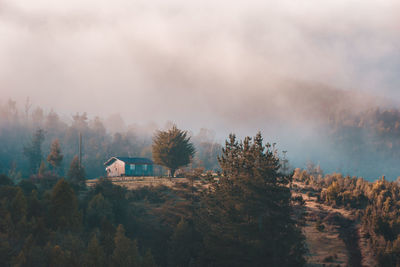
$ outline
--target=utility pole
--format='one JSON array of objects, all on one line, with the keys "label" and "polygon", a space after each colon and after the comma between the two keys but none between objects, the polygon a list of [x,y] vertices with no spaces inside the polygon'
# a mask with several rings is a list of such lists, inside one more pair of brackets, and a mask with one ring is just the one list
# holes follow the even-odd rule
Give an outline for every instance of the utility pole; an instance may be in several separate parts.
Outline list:
[{"label": "utility pole", "polygon": [[79,169],[81,169],[82,159],[82,135],[80,131],[79,133]]}]

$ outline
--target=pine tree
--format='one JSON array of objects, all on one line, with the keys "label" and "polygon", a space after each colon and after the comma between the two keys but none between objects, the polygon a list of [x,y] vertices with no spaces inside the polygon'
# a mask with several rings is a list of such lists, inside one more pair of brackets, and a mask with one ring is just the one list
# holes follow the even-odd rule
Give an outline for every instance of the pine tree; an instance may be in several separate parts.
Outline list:
[{"label": "pine tree", "polygon": [[63,178],[57,182],[52,191],[50,203],[50,216],[52,223],[54,229],[68,229],[72,230],[76,229],[80,226],[81,222],[81,216],[78,210],[78,201],[76,196],[74,192],[67,182]]},{"label": "pine tree", "polygon": [[115,244],[115,247],[112,258],[113,260],[114,266],[125,267],[134,267],[139,266],[140,262],[139,254],[136,241],[132,241],[127,237],[125,235],[125,231],[124,227],[120,224],[117,229],[114,240]]},{"label": "pine tree", "polygon": [[182,218],[178,224],[172,236],[171,241],[169,245],[168,262],[169,266],[188,266],[192,255],[194,237],[193,236],[193,232],[188,223]]},{"label": "pine tree", "polygon": [[114,239],[116,231],[115,227],[105,218],[103,218],[102,222],[101,220],[100,234],[99,239],[100,237],[100,244],[103,248],[107,259],[105,260],[108,262],[112,261],[110,260],[112,256],[112,255],[115,248]]},{"label": "pine tree", "polygon": [[92,226],[96,226],[100,225],[100,224],[103,219],[107,219],[111,221],[113,221],[113,215],[112,206],[108,200],[104,199],[103,194],[99,193],[92,198],[88,204],[87,213],[87,220],[89,225]]},{"label": "pine tree", "polygon": [[5,264],[10,262],[12,257],[13,253],[15,250],[10,244],[8,240],[4,240],[4,239],[0,241],[0,262],[5,263]]},{"label": "pine tree", "polygon": [[16,195],[13,200],[11,204],[11,214],[13,221],[15,224],[19,222],[27,213],[27,203],[26,198],[20,188],[19,187]]},{"label": "pine tree", "polygon": [[46,226],[45,222],[43,218],[39,218],[34,220],[37,222],[33,225],[32,232],[33,235],[35,240],[35,243],[40,246],[44,246],[46,243],[51,232]]},{"label": "pine tree", "polygon": [[98,241],[98,240],[95,234],[93,236],[89,242],[86,255],[86,265],[84,266],[91,267],[97,267],[106,266],[106,264],[105,260],[106,260],[104,252],[101,246]]},{"label": "pine tree", "polygon": [[153,144],[152,148],[153,156],[155,163],[166,167],[169,169],[169,175],[173,177],[176,170],[180,167],[188,165],[193,157],[195,153],[195,149],[193,145],[190,141],[190,137],[188,137],[188,133],[179,129],[174,125],[170,130],[166,131],[157,131],[153,139]]},{"label": "pine tree", "polygon": [[47,160],[49,163],[55,170],[59,170],[61,166],[63,158],[63,156],[61,152],[61,148],[58,139],[56,139],[52,142],[50,152],[47,158]]},{"label": "pine tree", "polygon": [[31,234],[25,239],[24,244],[22,249],[14,261],[15,266],[23,266],[30,267],[41,266],[45,266],[46,259],[42,249],[38,246],[35,245],[34,239],[32,235]]},{"label": "pine tree", "polygon": [[9,236],[10,239],[13,234],[14,234],[15,228],[11,214],[8,210],[8,204],[6,199],[3,199],[0,203],[0,228],[3,230],[1,231],[7,235],[5,236]]},{"label": "pine tree", "polygon": [[32,174],[36,174],[41,163],[42,159],[42,151],[41,147],[44,140],[44,130],[40,129],[38,129],[34,135],[30,144],[26,146],[24,146],[23,150],[24,154],[28,159],[29,160],[30,168]]},{"label": "pine tree", "polygon": [[28,219],[32,218],[33,217],[39,217],[43,215],[44,209],[44,208],[38,198],[38,194],[36,190],[32,190],[30,196],[28,200],[28,204],[27,215]]},{"label": "pine tree", "polygon": [[61,266],[59,267],[67,266],[69,265],[67,256],[65,252],[59,245],[55,245],[50,251],[50,255],[49,260],[50,266]]},{"label": "pine tree", "polygon": [[69,168],[67,176],[70,182],[74,184],[82,184],[85,180],[85,172],[83,166],[79,163],[79,159],[78,156],[75,156],[72,161]]},{"label": "pine tree", "polygon": [[148,249],[145,254],[143,258],[141,266],[144,267],[154,267],[158,266],[156,264],[153,256],[150,249]]},{"label": "pine tree", "polygon": [[210,190],[202,196],[201,207],[197,224],[203,235],[204,243],[201,260],[203,265],[228,266],[301,266],[304,262],[303,256],[304,250],[303,238],[300,231],[296,226],[295,222],[291,219],[290,192],[287,186],[290,179],[279,174],[279,160],[273,145],[268,144],[264,146],[262,137],[260,133],[253,139],[247,136],[243,142],[238,142],[233,134],[226,143],[219,161],[223,174],[219,181],[212,184]]}]

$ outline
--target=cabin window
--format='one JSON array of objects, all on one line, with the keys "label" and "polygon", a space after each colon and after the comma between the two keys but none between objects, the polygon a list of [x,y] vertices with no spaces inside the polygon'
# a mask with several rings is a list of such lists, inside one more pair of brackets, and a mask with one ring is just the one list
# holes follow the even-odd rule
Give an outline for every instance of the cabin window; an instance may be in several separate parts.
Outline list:
[{"label": "cabin window", "polygon": [[131,164],[130,167],[131,170],[135,170],[135,164]]},{"label": "cabin window", "polygon": [[143,170],[146,171],[147,171],[147,169],[148,165],[146,164],[144,165],[143,166]]}]

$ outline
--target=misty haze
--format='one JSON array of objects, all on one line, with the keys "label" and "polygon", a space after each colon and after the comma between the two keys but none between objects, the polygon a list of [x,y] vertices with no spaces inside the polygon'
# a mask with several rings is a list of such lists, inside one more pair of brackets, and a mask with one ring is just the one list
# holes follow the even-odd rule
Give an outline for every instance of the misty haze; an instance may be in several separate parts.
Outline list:
[{"label": "misty haze", "polygon": [[0,0],[0,266],[331,266],[400,266],[400,163],[400,36],[400,1],[337,1],[209,1],[82,0],[56,1]]}]

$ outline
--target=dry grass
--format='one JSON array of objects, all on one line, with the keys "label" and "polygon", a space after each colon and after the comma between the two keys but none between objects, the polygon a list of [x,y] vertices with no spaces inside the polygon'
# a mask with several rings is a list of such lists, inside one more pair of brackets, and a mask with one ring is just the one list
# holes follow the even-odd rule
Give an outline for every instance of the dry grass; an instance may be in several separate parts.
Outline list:
[{"label": "dry grass", "polygon": [[[185,184],[190,185],[192,181],[187,178],[176,178],[152,177],[115,177],[111,178],[107,178],[117,185],[126,187],[128,189],[132,190],[144,187],[159,186],[166,186],[172,188],[180,187]],[[194,180],[192,185],[198,188],[207,188],[208,185],[201,180]],[[94,180],[88,180],[86,184],[90,187],[95,185],[99,181],[96,179]]]},{"label": "dry grass", "polygon": [[[317,203],[316,198],[311,194],[307,194],[308,190],[303,184],[297,183],[294,189],[294,195],[301,195],[306,200],[305,204],[305,208],[307,215],[305,218],[305,225],[303,228],[309,250],[309,254],[307,266],[361,266],[368,267],[377,266],[373,253],[368,241],[361,229],[361,225],[357,221],[354,211],[343,209],[345,208],[335,208],[323,204]],[[322,232],[320,227],[315,227],[320,224],[324,225]]]},{"label": "dry grass", "polygon": [[[348,261],[348,255],[345,243],[339,237],[340,233],[338,227],[330,224],[321,219],[327,216],[327,212],[322,209],[314,202],[310,201],[306,201],[306,209],[307,213],[305,226],[302,228],[305,235],[309,251],[307,266],[327,266],[331,264],[334,266],[346,266]],[[317,229],[316,225],[319,220],[322,220],[323,225],[326,227],[321,231]]]}]

